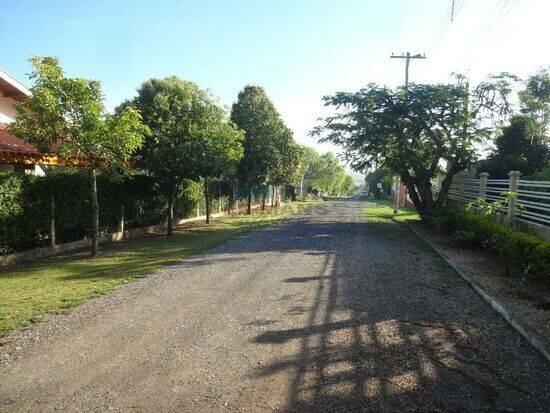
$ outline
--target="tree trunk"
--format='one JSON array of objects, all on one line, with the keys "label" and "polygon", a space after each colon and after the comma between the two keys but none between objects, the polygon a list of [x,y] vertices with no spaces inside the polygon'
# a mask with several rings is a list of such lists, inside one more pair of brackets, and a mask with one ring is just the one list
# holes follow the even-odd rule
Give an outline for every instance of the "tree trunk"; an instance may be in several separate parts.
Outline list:
[{"label": "tree trunk", "polygon": [[280,206],[281,198],[280,194],[281,190],[281,188],[282,187],[278,186],[276,188],[276,193],[275,206]]},{"label": "tree trunk", "polygon": [[409,177],[402,176],[403,182],[406,186],[413,203],[420,215],[424,217],[433,214],[435,211],[435,204],[433,197],[430,180],[417,181]]},{"label": "tree trunk", "polygon": [[53,194],[50,199],[50,247],[53,249],[57,248],[56,247],[56,243],[55,222],[55,202]]},{"label": "tree trunk", "polygon": [[174,207],[174,186],[171,182],[170,185],[168,196],[168,208],[167,227],[168,225],[167,231],[167,235],[172,237],[173,233],[173,229]]},{"label": "tree trunk", "polygon": [[206,223],[209,224],[210,222],[210,207],[209,196],[208,185],[208,181],[206,178],[204,181],[204,195],[205,199],[206,219]]},{"label": "tree trunk", "polygon": [[463,169],[463,165],[456,162],[452,162],[447,173],[441,183],[441,187],[440,191],[438,195],[438,206],[445,206],[447,202],[448,195],[454,176]]},{"label": "tree trunk", "polygon": [[251,211],[252,193],[252,187],[249,187],[249,190],[247,198],[247,214],[251,215]]},{"label": "tree trunk", "polygon": [[291,201],[294,202],[297,200],[296,187],[294,186],[292,186],[292,188]]},{"label": "tree trunk", "polygon": [[222,185],[221,181],[218,181],[218,213],[219,215],[222,211]]},{"label": "tree trunk", "polygon": [[300,189],[299,196],[302,197],[304,196],[303,192],[304,182],[304,178],[302,177],[300,181]]},{"label": "tree trunk", "polygon": [[275,205],[275,200],[276,190],[275,185],[272,185],[272,192],[271,207],[274,207]]},{"label": "tree trunk", "polygon": [[94,160],[91,164],[92,180],[91,184],[92,196],[92,235],[91,256],[94,257],[97,255],[98,249],[99,223],[99,208],[97,194],[97,171]]},{"label": "tree trunk", "polygon": [[266,199],[267,195],[268,187],[266,186],[263,191],[262,196],[262,205],[261,207],[262,211],[265,211],[266,207]]},{"label": "tree trunk", "polygon": [[234,189],[232,185],[229,193],[227,211],[228,215],[230,215],[233,208],[235,202],[234,197]]}]

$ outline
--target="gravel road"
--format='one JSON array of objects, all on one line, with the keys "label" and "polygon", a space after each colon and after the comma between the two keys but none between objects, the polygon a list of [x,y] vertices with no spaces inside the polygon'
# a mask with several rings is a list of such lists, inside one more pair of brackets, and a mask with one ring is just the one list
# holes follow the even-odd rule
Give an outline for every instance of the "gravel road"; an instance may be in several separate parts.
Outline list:
[{"label": "gravel road", "polygon": [[330,201],[314,207],[293,218],[239,237],[203,254],[164,269],[75,309],[69,316],[58,316],[7,337],[10,342],[0,348],[0,410],[5,412],[66,410],[73,411],[379,411],[550,411],[550,367],[512,330],[449,268],[405,228],[393,223],[368,223],[360,216],[365,204],[358,201]]}]

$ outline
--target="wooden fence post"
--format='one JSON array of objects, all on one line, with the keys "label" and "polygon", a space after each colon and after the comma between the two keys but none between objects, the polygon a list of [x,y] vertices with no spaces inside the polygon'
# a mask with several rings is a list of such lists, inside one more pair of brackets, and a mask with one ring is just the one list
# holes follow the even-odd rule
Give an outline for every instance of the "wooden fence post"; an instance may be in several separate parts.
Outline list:
[{"label": "wooden fence post", "polygon": [[50,199],[50,209],[51,207],[50,216],[50,245],[51,249],[55,249],[56,247],[56,243],[55,222],[55,202],[53,194]]},{"label": "wooden fence post", "polygon": [[509,174],[510,177],[509,182],[509,191],[510,195],[508,198],[508,209],[507,220],[509,225],[513,225],[514,223],[516,213],[515,208],[516,210],[516,199],[520,176],[521,175],[519,171],[510,171]]},{"label": "wooden fence post", "polygon": [[119,231],[121,234],[121,239],[125,238],[124,237],[125,216],[125,211],[124,206],[123,204],[121,207],[121,215],[119,227]]},{"label": "wooden fence post", "polygon": [[485,172],[480,173],[480,178],[479,197],[485,202],[487,185],[487,180],[489,176],[489,173]]},{"label": "wooden fence post", "polygon": [[462,206],[464,198],[464,183],[465,185],[464,179],[460,179],[459,182],[459,205],[461,205]]},{"label": "wooden fence post", "polygon": [[218,181],[218,213],[221,213],[222,211],[222,194],[221,181]]}]

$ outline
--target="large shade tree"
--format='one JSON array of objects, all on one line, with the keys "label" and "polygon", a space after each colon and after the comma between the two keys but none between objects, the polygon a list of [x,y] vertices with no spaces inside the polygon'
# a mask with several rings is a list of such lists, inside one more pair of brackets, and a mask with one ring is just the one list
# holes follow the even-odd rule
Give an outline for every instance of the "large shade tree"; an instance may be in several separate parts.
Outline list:
[{"label": "large shade tree", "polygon": [[34,145],[43,153],[55,153],[66,159],[73,157],[85,158],[91,172],[92,238],[91,255],[96,256],[98,248],[99,224],[99,207],[96,179],[99,167],[111,166],[122,167],[140,145],[148,130],[142,123],[140,114],[134,109],[128,107],[114,115],[107,114],[104,107],[101,86],[98,81],[81,78],[70,78],[65,76],[57,58],[51,57],[34,57],[30,60],[33,65],[31,95],[26,101],[17,104],[17,115],[11,130],[16,136]]},{"label": "large shade tree", "polygon": [[221,181],[230,178],[235,174],[237,166],[243,155],[243,150],[242,143],[244,139],[244,133],[240,130],[230,121],[226,117],[225,113],[219,107],[215,106],[212,109],[212,117],[210,121],[210,125],[202,137],[202,145],[201,150],[195,160],[195,165],[199,176],[203,179],[206,210],[206,222],[210,223],[211,203],[211,195],[209,192],[209,183],[213,180]]},{"label": "large shade tree", "polygon": [[509,171],[514,170],[520,171],[522,175],[530,175],[549,165],[550,157],[550,140],[548,134],[548,125],[550,121],[550,69],[544,69],[531,76],[524,82],[522,90],[518,93],[520,113],[511,117],[508,122],[496,135],[494,142],[494,149],[485,160],[481,161],[479,170],[488,172],[492,178],[507,178]]},{"label": "large shade tree", "polygon": [[301,161],[298,168],[295,173],[296,177],[296,184],[299,188],[298,192],[299,196],[303,196],[308,182],[312,180],[314,171],[315,171],[315,166],[318,161],[319,157],[315,149],[307,146],[300,146],[301,154]]},{"label": "large shade tree", "polygon": [[281,189],[286,185],[291,185],[295,184],[297,179],[295,171],[299,170],[303,155],[300,147],[294,142],[292,132],[289,128],[284,125],[281,120],[279,129],[274,132],[269,143],[271,148],[270,153],[271,157],[269,166],[268,181],[273,185],[275,196],[274,195],[275,205],[279,205],[280,201]]},{"label": "large shade tree", "polygon": [[251,203],[253,186],[265,185],[268,181],[274,157],[274,144],[275,138],[282,130],[280,117],[271,101],[262,87],[247,85],[238,95],[237,101],[232,105],[231,120],[245,133],[244,148],[244,154],[238,167],[238,179],[248,189],[247,204],[247,213],[251,214]]},{"label": "large shade tree", "polygon": [[484,160],[480,162],[479,172],[488,172],[490,177],[496,179],[506,179],[510,171],[515,170],[519,171],[523,175],[530,175],[544,168],[547,164],[550,158],[550,145],[544,135],[541,135],[541,128],[534,118],[526,115],[515,115],[510,119],[510,123],[502,129],[501,133],[495,138],[495,150]]},{"label": "large shade tree", "polygon": [[[196,180],[205,179],[205,197],[209,200],[208,181],[213,178],[220,178],[226,173],[230,172],[242,155],[242,134],[227,118],[224,112],[206,91],[202,90],[194,83],[173,76],[162,79],[150,79],[142,84],[135,99],[128,104],[137,108],[151,132],[150,136],[146,139],[139,154],[138,163],[158,180],[168,201],[167,220],[167,235],[173,235],[175,198],[185,179]],[[209,207],[207,217],[209,221]]]},{"label": "large shade tree", "polygon": [[528,78],[526,82],[525,87],[519,94],[522,114],[533,118],[539,128],[537,133],[541,139],[548,141],[548,129],[550,122],[550,68],[544,68]]},{"label": "large shade tree", "polygon": [[356,171],[365,171],[372,167],[384,167],[401,176],[417,209],[424,214],[430,214],[436,207],[436,197],[432,188],[432,179],[439,173],[443,175],[442,187],[440,194],[442,201],[446,198],[453,176],[467,166],[476,156],[476,145],[489,136],[491,131],[489,120],[495,116],[507,114],[509,105],[506,98],[511,89],[505,75],[480,84],[470,93],[466,84],[413,84],[396,90],[371,84],[355,93],[340,92],[324,98],[325,106],[335,106],[337,113],[326,118],[323,124],[313,130],[312,134],[343,147],[348,162]]},{"label": "large shade tree", "polygon": [[307,187],[312,190],[323,195],[346,195],[350,193],[350,182],[353,182],[353,179],[347,175],[343,166],[337,156],[330,152],[318,156],[310,169],[307,181]]}]

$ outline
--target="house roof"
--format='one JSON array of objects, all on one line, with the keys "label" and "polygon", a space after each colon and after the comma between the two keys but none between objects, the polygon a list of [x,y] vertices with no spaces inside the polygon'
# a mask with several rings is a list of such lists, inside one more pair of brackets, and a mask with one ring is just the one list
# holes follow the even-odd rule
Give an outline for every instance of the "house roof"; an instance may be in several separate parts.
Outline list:
[{"label": "house roof", "polygon": [[18,101],[24,100],[30,96],[30,92],[28,88],[12,76],[0,68],[0,91],[4,96],[13,98]]},{"label": "house roof", "polygon": [[55,153],[46,154],[41,152],[34,146],[21,140],[13,135],[9,130],[8,125],[0,123],[0,164],[28,164],[26,165],[40,164],[62,166],[87,166],[88,162],[85,158],[74,156],[67,158],[63,158]]},{"label": "house roof", "polygon": [[[56,147],[50,154],[43,154],[35,146],[25,142],[13,135],[9,129],[8,124],[0,123],[0,163],[15,164],[33,164],[40,163],[50,165],[68,165],[83,166],[88,163],[84,158],[78,157],[70,157],[67,159],[63,159],[58,156]],[[3,95],[19,101],[25,101],[30,95],[30,91],[21,83],[4,71],[0,69],[0,91]]]},{"label": "house roof", "polygon": [[5,153],[27,155],[36,155],[41,154],[36,147],[32,145],[21,140],[13,135],[9,130],[7,124],[0,124],[0,152]]}]

